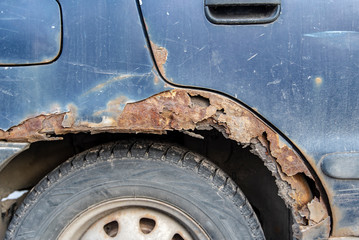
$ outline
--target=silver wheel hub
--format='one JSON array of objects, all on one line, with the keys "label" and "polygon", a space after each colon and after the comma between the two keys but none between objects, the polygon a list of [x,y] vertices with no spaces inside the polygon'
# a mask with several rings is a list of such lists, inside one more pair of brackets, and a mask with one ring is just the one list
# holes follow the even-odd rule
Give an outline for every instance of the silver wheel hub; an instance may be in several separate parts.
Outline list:
[{"label": "silver wheel hub", "polygon": [[172,206],[155,200],[145,199],[139,199],[121,199],[113,200],[102,203],[90,208],[75,218],[62,232],[58,238],[60,240],[76,239],[77,240],[186,240],[209,239],[202,228],[191,218],[186,214],[180,210]]}]

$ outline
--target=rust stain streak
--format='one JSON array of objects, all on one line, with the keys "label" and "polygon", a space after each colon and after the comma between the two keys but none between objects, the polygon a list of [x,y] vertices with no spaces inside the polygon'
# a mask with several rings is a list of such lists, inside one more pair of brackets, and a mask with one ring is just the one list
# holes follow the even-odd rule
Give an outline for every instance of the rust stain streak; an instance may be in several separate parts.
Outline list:
[{"label": "rust stain streak", "polygon": [[142,77],[146,75],[139,75],[127,74],[123,74],[125,75],[120,75],[116,77],[114,77],[104,82],[99,84],[91,89],[84,93],[83,96],[85,96],[91,93],[100,91],[101,90],[111,84],[115,82],[122,81],[122,80],[134,77]]},{"label": "rust stain streak", "polygon": [[153,72],[154,76],[154,84],[157,85],[158,85],[160,81],[159,78],[157,74]]},{"label": "rust stain streak", "polygon": [[160,72],[165,79],[166,77],[166,72],[164,66],[167,60],[168,56],[168,52],[166,48],[162,47],[157,45],[151,41],[150,42],[151,46],[156,63]]},{"label": "rust stain streak", "polygon": [[109,114],[111,116],[116,116],[120,115],[125,105],[129,100],[126,96],[121,96],[117,98],[108,102],[107,104],[107,108],[105,110],[101,110],[94,113],[94,116],[101,116],[105,114]]}]

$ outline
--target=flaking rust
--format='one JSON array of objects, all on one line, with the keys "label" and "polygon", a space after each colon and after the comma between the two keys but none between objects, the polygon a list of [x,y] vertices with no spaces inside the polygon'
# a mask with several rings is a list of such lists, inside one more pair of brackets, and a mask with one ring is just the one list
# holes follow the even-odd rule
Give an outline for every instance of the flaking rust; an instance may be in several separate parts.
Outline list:
[{"label": "flaking rust", "polygon": [[166,63],[168,55],[168,52],[166,48],[162,47],[157,45],[151,41],[150,43],[153,54],[154,57],[159,71],[164,78],[166,75],[164,64]]},{"label": "flaking rust", "polygon": [[[174,131],[191,132],[195,130],[202,130],[217,129],[227,138],[231,139],[243,145],[251,146],[252,152],[259,156],[275,178],[279,190],[279,194],[293,213],[296,224],[296,237],[306,239],[306,236],[311,236],[310,231],[320,231],[322,236],[329,237],[330,227],[330,221],[327,210],[322,199],[314,198],[304,176],[314,180],[313,176],[298,155],[290,148],[281,142],[277,134],[247,109],[235,102],[221,95],[203,91],[183,89],[176,89],[169,91],[163,92],[141,101],[133,103],[127,103],[122,111],[115,111],[111,108],[113,101],[109,103],[108,109],[94,113],[98,116],[107,113],[103,117],[106,121],[98,123],[81,122],[76,118],[75,108],[67,113],[44,115],[29,119],[5,132],[0,132],[0,139],[10,141],[26,141],[31,142],[57,139],[62,135],[67,133],[88,132],[94,133],[107,132],[126,132],[163,134],[167,131]],[[124,99],[117,99],[121,104],[125,103]]]},{"label": "flaking rust", "polygon": [[[45,140],[52,140],[46,135],[56,133],[62,131],[63,127],[61,124],[64,118],[65,112],[60,114],[40,115],[36,117],[26,120],[18,125],[11,128],[7,131],[0,131],[0,139],[3,140],[24,142],[25,141],[29,142],[33,142]],[[59,138],[54,138],[55,140]]]}]

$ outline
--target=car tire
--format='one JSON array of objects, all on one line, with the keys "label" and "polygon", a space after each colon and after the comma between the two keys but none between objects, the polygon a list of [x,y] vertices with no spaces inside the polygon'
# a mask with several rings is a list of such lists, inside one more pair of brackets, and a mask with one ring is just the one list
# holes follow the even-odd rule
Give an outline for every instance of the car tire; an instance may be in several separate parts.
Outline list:
[{"label": "car tire", "polygon": [[[263,232],[256,216],[250,205],[236,184],[219,168],[201,156],[170,144],[144,141],[136,142],[127,141],[103,145],[86,151],[75,156],[58,167],[33,188],[15,214],[8,228],[5,239],[12,240],[47,239],[72,239],[119,239],[120,234],[124,239],[174,239],[208,239],[219,240],[264,239]],[[175,231],[170,235],[161,233],[168,231]],[[121,221],[121,216],[131,216]]]}]

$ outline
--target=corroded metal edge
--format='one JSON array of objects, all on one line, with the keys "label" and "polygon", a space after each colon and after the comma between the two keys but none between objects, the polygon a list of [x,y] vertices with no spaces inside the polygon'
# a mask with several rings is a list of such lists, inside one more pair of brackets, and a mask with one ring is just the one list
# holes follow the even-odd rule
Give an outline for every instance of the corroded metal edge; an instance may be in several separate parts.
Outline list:
[{"label": "corroded metal edge", "polygon": [[[62,134],[84,132],[95,133],[108,132],[145,133],[164,134],[168,131],[186,131],[215,129],[222,133],[226,138],[231,139],[243,145],[251,146],[251,151],[260,157],[276,179],[276,183],[279,189],[279,194],[284,200],[286,204],[292,211],[295,221],[294,231],[297,238],[301,238],[313,231],[321,232],[321,236],[329,237],[330,229],[330,220],[327,209],[322,199],[314,198],[304,176],[315,180],[307,167],[302,160],[291,148],[281,141],[278,134],[247,109],[236,102],[218,94],[198,90],[176,89],[169,91],[163,92],[141,101],[127,104],[122,111],[115,112],[114,116],[104,118],[101,123],[83,122],[76,114],[76,110],[74,106],[66,113],[43,115],[28,119],[6,131],[0,131],[0,140],[23,142],[31,142],[60,139]],[[108,111],[104,108],[103,112]]]}]

